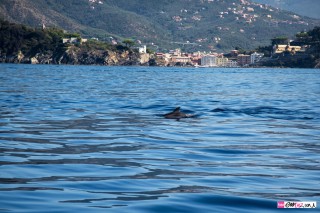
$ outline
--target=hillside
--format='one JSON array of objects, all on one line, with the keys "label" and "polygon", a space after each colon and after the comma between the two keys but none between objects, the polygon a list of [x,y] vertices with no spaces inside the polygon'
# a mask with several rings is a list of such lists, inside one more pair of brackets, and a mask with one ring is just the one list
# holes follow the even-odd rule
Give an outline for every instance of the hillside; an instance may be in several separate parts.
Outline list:
[{"label": "hillside", "polygon": [[[66,33],[61,30],[56,28],[42,29],[37,29],[18,24],[11,23],[0,19],[0,63],[11,63],[54,64],[70,64],[93,65],[149,65],[150,57],[146,54],[140,54],[136,51],[128,47],[120,45],[111,45],[111,44],[94,40],[83,40],[79,34],[71,33],[73,34]],[[72,37],[77,38],[72,41],[62,42],[63,38],[70,38]]]},{"label": "hillside", "polygon": [[197,50],[211,50],[226,51],[238,47],[249,49],[269,44],[270,38],[283,35],[293,35],[300,31],[312,29],[315,25],[320,25],[320,21],[305,17],[298,16],[290,12],[286,12],[260,4],[245,0],[177,0],[173,1],[167,0],[93,0],[19,0],[1,0],[0,5],[0,11],[1,17],[7,20],[32,26],[41,27],[43,23],[47,26],[57,26],[69,31],[75,31],[87,37],[97,37],[102,40],[108,40],[112,37],[121,40],[125,38],[133,38],[149,45],[153,44],[153,49],[159,48],[160,50],[171,49],[178,47],[188,51]]},{"label": "hillside", "polygon": [[320,8],[320,1],[318,0],[252,0],[255,2],[266,4],[268,4],[275,7],[281,8],[281,9],[294,12],[300,15],[307,16],[314,18],[320,19],[320,12],[319,14]]}]

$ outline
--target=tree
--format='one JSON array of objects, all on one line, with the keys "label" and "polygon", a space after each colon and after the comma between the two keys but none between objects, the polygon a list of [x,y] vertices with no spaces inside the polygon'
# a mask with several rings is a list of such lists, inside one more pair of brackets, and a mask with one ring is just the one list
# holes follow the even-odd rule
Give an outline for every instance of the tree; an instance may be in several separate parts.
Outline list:
[{"label": "tree", "polygon": [[272,39],[271,38],[272,44],[272,46],[277,45],[284,45],[288,44],[289,40],[288,37],[276,37]]},{"label": "tree", "polygon": [[303,38],[308,37],[308,33],[306,32],[301,32],[296,34],[296,38]]},{"label": "tree", "polygon": [[315,27],[314,29],[308,32],[308,35],[312,37],[312,41],[316,41],[319,42],[320,40],[320,27]]},{"label": "tree", "polygon": [[154,50],[147,48],[147,50],[146,50],[148,54],[154,54],[156,52]]},{"label": "tree", "polygon": [[135,45],[135,42],[133,40],[129,39],[125,39],[124,41],[123,39],[123,43],[127,46],[126,47],[132,48],[131,47]]}]

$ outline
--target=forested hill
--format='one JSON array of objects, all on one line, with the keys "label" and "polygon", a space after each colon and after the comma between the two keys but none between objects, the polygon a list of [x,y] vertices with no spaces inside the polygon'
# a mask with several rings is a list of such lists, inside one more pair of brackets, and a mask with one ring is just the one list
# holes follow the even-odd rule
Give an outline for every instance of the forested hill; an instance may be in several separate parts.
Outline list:
[{"label": "forested hill", "polygon": [[1,18],[13,22],[26,24],[30,26],[41,27],[43,23],[47,26],[55,26],[73,32],[77,32],[86,37],[97,37],[101,40],[110,40],[110,37],[120,39],[131,38],[146,44],[151,48],[163,50],[179,47],[187,51],[196,50],[209,50],[226,51],[238,47],[245,49],[252,49],[261,45],[268,45],[270,38],[285,35],[294,35],[298,32],[311,29],[315,26],[320,26],[320,20],[300,16],[290,12],[286,12],[264,5],[245,0],[117,0],[16,0],[1,0],[0,5]]},{"label": "forested hill", "polygon": [[[146,56],[142,57],[140,54],[129,47],[120,45],[112,45],[108,43],[92,40],[83,41],[80,35],[75,33],[65,33],[62,29],[53,28],[39,29],[28,27],[24,25],[11,23],[0,19],[0,63],[11,63],[54,64],[70,64],[93,65],[148,65],[150,57]],[[71,43],[69,42],[63,43],[63,38],[70,38],[72,37],[77,39]]]}]

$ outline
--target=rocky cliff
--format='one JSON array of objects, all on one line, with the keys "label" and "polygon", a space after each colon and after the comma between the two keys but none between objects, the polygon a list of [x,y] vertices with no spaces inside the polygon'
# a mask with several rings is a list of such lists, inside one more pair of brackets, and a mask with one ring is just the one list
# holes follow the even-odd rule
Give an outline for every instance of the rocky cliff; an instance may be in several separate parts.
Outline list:
[{"label": "rocky cliff", "polygon": [[20,51],[16,54],[7,56],[8,55],[0,55],[0,62],[5,63],[14,63],[37,64],[57,64],[80,65],[108,65],[113,66],[124,65],[128,66],[133,65],[148,65],[151,58],[149,54],[140,54],[136,52],[129,49],[124,50],[120,51],[108,50],[84,50],[80,47],[74,46],[69,46],[66,51],[62,52],[41,52],[37,53],[33,56],[25,54]]},{"label": "rocky cliff", "polygon": [[71,64],[94,65],[140,65],[140,54],[130,50],[115,51],[109,50],[93,50],[85,51],[80,48],[75,46],[71,46],[55,63],[62,64]]}]

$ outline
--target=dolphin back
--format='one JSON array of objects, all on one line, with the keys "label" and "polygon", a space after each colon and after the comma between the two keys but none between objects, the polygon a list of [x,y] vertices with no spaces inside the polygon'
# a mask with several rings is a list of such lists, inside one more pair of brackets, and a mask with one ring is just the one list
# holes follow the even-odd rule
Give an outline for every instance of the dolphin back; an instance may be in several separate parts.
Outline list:
[{"label": "dolphin back", "polygon": [[187,118],[191,116],[189,115],[188,115],[182,112],[180,112],[180,107],[175,108],[172,112],[171,112],[164,115],[165,118],[170,119],[176,119]]}]

